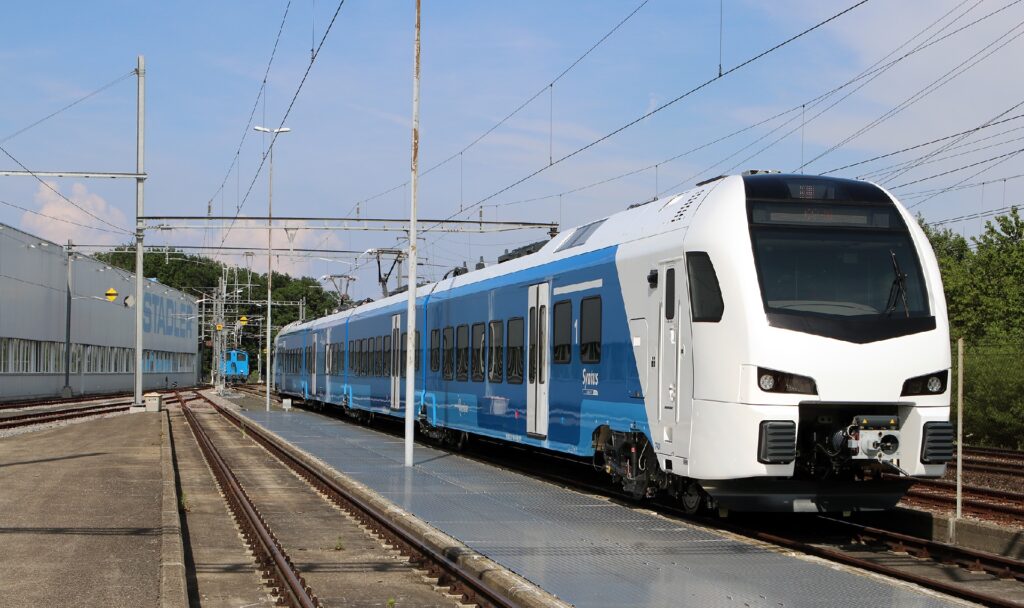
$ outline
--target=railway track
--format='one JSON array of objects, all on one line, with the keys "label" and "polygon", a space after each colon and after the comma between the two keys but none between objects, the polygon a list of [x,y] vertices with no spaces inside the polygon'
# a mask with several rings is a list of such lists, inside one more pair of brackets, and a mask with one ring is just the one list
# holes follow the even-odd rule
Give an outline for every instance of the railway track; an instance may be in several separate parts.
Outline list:
[{"label": "railway track", "polygon": [[297,608],[314,608],[320,605],[318,599],[295,568],[249,497],[190,408],[179,394],[176,399],[183,405],[182,410],[211,469],[226,498],[231,511],[242,530],[244,536],[266,577],[274,580],[273,594],[279,598],[278,602]]},{"label": "railway track", "polygon": [[[974,485],[963,485],[963,509],[974,515],[998,521],[1008,520],[1024,524],[1024,507],[1020,494]],[[918,479],[906,494],[907,498],[912,502],[948,509],[954,508],[956,504],[956,484],[950,481],[927,479]]]},{"label": "railway track", "polygon": [[[82,400],[74,401],[61,400],[56,404],[36,404],[32,407],[46,408],[50,405],[56,405],[69,404],[65,407],[58,407],[11,415],[0,415],[0,430],[30,426],[97,416],[127,411],[133,405],[133,399],[123,399],[94,404],[92,398],[83,403]],[[179,396],[165,401],[165,403],[181,403]],[[30,407],[22,404],[21,409]]]},{"label": "railway track", "polygon": [[[438,580],[437,586],[449,588],[451,593],[461,597],[463,603],[475,604],[483,607],[510,608],[520,605],[517,601],[479,578],[478,573],[465,567],[457,561],[459,556],[442,553],[425,541],[396,524],[387,513],[350,492],[294,454],[277,439],[248,424],[241,418],[198,392],[200,398],[233,425],[241,429],[275,458],[309,483],[312,487],[400,552],[417,568],[425,571]],[[215,473],[227,496],[230,491],[232,506],[262,567],[266,568],[274,581],[279,599],[291,606],[318,606],[317,599],[261,517],[232,472],[228,469]],[[213,467],[228,466],[217,453],[208,436],[203,431],[203,450]],[[201,425],[188,406],[182,408],[194,429],[201,429]]]},{"label": "railway track", "polygon": [[[809,518],[799,518],[782,525],[766,523],[760,518],[753,518],[750,524],[707,517],[694,518],[672,503],[641,503],[586,474],[587,467],[580,467],[579,474],[564,475],[554,472],[550,466],[531,466],[530,459],[520,457],[521,448],[511,447],[509,455],[473,454],[469,457],[578,490],[605,496],[623,504],[655,509],[660,513],[728,532],[917,585],[988,606],[1022,606],[1001,593],[991,593],[979,589],[976,581],[958,581],[959,577],[948,572],[957,568],[973,573],[984,573],[994,580],[1002,579],[1016,584],[1024,581],[1024,561],[823,516],[813,517],[814,526],[807,526]],[[991,500],[1008,500],[1014,494],[977,487],[979,509],[992,507]],[[861,554],[872,552],[876,554],[913,557],[913,564],[903,568],[891,565],[887,559],[871,559]],[[935,576],[922,575],[920,565],[929,562]],[[1014,512],[1014,505],[1006,504],[993,508]],[[946,482],[936,481],[935,487],[945,488]],[[377,426],[378,431],[393,432],[388,428]]]},{"label": "railway track", "polygon": [[127,401],[73,408],[44,410],[25,414],[21,414],[0,418],[0,430],[69,420],[97,416],[126,411],[131,407],[131,402]]},{"label": "railway track", "polygon": [[[133,396],[134,392],[117,392],[110,393],[83,395],[67,398],[46,398],[0,402],[0,411],[16,409],[24,409],[52,405],[71,404],[92,402],[104,400],[117,399]],[[152,392],[156,392],[162,394],[169,394],[173,393],[175,389],[160,389]],[[191,390],[191,386],[175,390]]]}]

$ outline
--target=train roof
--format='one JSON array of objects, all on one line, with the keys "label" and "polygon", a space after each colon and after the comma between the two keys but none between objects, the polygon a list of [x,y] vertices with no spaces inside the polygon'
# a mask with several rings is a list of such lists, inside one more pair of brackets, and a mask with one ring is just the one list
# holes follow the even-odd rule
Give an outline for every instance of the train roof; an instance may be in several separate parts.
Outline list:
[{"label": "train roof", "polygon": [[[653,235],[685,228],[695,210],[711,191],[732,180],[741,180],[740,176],[729,176],[723,179],[717,179],[672,196],[639,204],[586,224],[574,227],[555,236],[535,253],[421,286],[417,290],[417,297],[423,297],[435,292],[438,288],[451,289],[510,274],[542,264],[579,255]],[[279,336],[301,329],[315,329],[333,324],[338,321],[407,301],[407,293],[401,293],[303,323],[294,322],[284,327]]]}]

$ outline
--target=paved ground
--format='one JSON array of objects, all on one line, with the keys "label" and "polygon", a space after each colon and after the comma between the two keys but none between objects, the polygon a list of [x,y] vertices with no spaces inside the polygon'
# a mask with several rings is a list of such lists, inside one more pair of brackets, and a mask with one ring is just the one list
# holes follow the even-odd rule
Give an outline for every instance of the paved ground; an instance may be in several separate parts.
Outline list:
[{"label": "paved ground", "polygon": [[158,605],[160,590],[162,475],[161,470],[161,414],[127,414],[0,439],[0,606],[78,606],[133,607]]}]

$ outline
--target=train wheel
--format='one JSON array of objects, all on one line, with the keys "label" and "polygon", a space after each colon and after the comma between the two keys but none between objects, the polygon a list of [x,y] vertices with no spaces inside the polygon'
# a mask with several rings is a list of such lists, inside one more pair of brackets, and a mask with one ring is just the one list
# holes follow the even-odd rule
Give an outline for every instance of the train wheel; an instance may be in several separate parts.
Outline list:
[{"label": "train wheel", "polygon": [[689,515],[693,515],[699,512],[705,504],[705,493],[696,482],[690,482],[679,496],[684,512]]},{"label": "train wheel", "polygon": [[463,451],[469,441],[469,437],[468,433],[463,431],[458,434],[455,440],[454,446],[456,451]]}]

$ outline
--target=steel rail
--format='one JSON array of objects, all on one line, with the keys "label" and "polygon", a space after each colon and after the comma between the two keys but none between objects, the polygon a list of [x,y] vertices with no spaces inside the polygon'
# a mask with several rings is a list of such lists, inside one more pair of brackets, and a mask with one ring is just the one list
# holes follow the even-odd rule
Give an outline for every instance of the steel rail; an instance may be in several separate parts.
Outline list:
[{"label": "steel rail", "polygon": [[[115,399],[129,396],[134,394],[131,392],[123,391],[119,392],[92,394],[66,398],[45,398],[0,402],[0,410],[15,409],[20,409],[48,405],[53,405],[79,402],[84,403],[109,399]],[[163,394],[171,393],[175,390],[190,390],[195,387],[182,387],[178,389],[159,389],[152,392],[157,392]]]},{"label": "steel rail", "polygon": [[[970,461],[966,459],[962,466],[964,471],[980,472],[1014,476],[1024,476],[1024,463],[1003,463],[1009,466],[1000,466],[993,464],[986,464]],[[949,462],[947,466],[955,467],[956,461]]]},{"label": "steel rail", "polygon": [[60,410],[13,416],[0,419],[0,429],[7,429],[69,420],[125,411],[129,409],[132,404],[108,404],[84,408],[76,408],[69,410]]},{"label": "steel rail", "polygon": [[976,455],[991,456],[1003,458],[1018,459],[1024,460],[1024,452],[1016,450],[1004,448],[974,447],[964,446],[964,454],[971,456]]},{"label": "steel rail", "polygon": [[864,570],[873,572],[935,590],[957,597],[981,603],[985,605],[1009,608],[1019,608],[1020,604],[1005,598],[978,592],[969,587],[931,578],[878,563],[851,555],[840,550],[813,544],[772,533],[753,530],[735,529],[738,533],[770,543]]},{"label": "steel rail", "polygon": [[26,420],[37,418],[42,418],[76,412],[85,412],[125,405],[132,405],[131,401],[120,400],[115,402],[102,404],[84,405],[81,407],[69,407],[61,409],[53,409],[29,412],[0,417],[0,423],[11,421]]},{"label": "steel rail", "polygon": [[[273,590],[274,594],[293,608],[316,608],[320,606],[319,601],[299,574],[226,462],[188,405],[183,405],[182,411],[197,440],[198,444],[220,485],[235,517],[242,528],[245,537],[264,573],[274,580],[277,586]],[[179,402],[184,402],[179,394]]]},{"label": "steel rail", "polygon": [[866,543],[871,542],[885,544],[892,552],[907,553],[919,558],[928,559],[942,563],[952,563],[972,571],[983,571],[1000,578],[1013,579],[1024,582],[1024,561],[1019,560],[991,553],[926,539],[837,519],[821,516],[821,518],[835,525],[850,529],[855,540]]},{"label": "steel rail", "polygon": [[458,554],[449,555],[438,551],[424,541],[392,522],[385,512],[350,492],[292,453],[271,436],[260,429],[248,424],[238,416],[199,393],[201,397],[233,424],[240,428],[312,485],[332,499],[337,505],[350,513],[370,529],[385,538],[413,563],[425,569],[438,578],[438,586],[449,587],[462,596],[463,603],[474,603],[484,607],[515,608],[521,605],[501,591],[494,588],[476,574],[457,562]]}]

